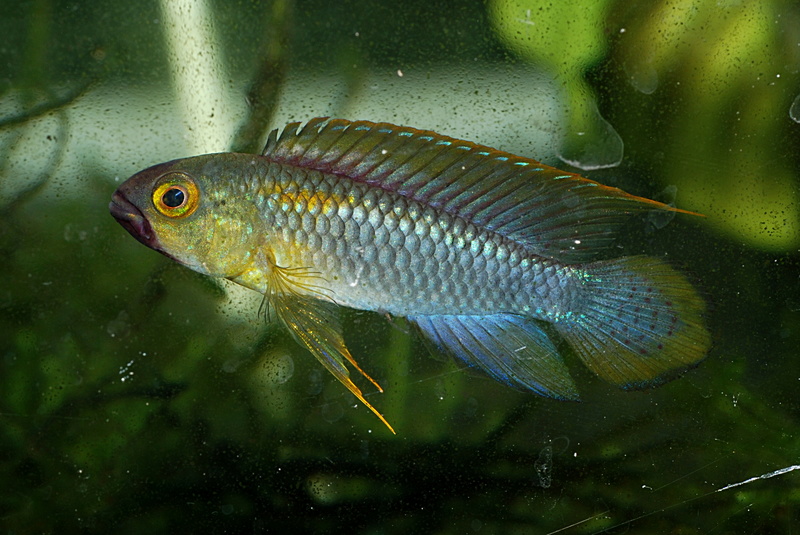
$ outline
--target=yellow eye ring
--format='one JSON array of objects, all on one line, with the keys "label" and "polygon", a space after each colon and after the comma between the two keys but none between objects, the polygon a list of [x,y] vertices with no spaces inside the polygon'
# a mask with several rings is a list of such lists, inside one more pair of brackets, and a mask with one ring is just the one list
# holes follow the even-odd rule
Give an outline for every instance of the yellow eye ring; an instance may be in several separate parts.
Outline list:
[{"label": "yellow eye ring", "polygon": [[156,209],[165,216],[173,218],[182,218],[191,215],[196,209],[199,203],[199,191],[193,179],[184,173],[169,173],[160,179],[152,194],[152,201]]}]

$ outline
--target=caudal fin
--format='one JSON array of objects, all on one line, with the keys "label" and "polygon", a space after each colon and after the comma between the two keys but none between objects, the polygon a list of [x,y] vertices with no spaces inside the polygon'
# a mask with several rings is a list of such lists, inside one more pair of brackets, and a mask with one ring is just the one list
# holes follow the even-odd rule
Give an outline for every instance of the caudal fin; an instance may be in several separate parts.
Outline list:
[{"label": "caudal fin", "polygon": [[580,312],[555,324],[558,330],[588,367],[603,379],[624,388],[640,388],[671,379],[679,372],[701,361],[710,347],[710,336],[704,322],[705,303],[687,279],[663,261],[653,257],[637,256],[593,263],[585,265],[584,303]]}]

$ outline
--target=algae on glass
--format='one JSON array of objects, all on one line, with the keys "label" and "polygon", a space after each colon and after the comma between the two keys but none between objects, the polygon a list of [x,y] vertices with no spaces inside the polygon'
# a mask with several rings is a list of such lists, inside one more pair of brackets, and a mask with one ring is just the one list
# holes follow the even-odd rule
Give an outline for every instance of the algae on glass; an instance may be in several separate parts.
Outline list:
[{"label": "algae on glass", "polygon": [[[789,532],[798,522],[797,390],[800,332],[797,172],[800,16],[791,2],[640,1],[560,2],[493,0],[486,2],[236,2],[182,1],[81,3],[40,0],[0,7],[2,90],[0,101],[0,253],[3,259],[0,289],[0,518],[8,532],[335,532],[540,533]],[[150,165],[209,152],[260,151],[271,129],[324,116],[407,125],[496,148],[704,216],[635,215],[618,233],[611,257],[652,255],[686,273],[707,303],[711,350],[698,366],[659,388],[622,392],[581,369],[579,355],[558,344],[583,398],[579,403],[544,399],[485,379],[440,356],[403,320],[349,310],[342,315],[343,339],[360,366],[385,389],[384,395],[362,382],[364,399],[390,417],[395,437],[275,323],[259,315],[260,296],[194,273],[135,243],[107,213],[108,198],[125,178]]]}]

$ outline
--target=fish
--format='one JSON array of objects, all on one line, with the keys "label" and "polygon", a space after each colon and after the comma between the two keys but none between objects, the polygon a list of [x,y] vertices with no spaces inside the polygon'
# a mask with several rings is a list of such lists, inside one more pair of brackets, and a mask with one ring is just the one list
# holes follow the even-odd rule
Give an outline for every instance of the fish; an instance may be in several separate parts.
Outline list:
[{"label": "fish", "polygon": [[642,255],[614,257],[614,244],[621,227],[637,214],[691,212],[622,191],[524,157],[428,131],[390,124],[320,117],[271,131],[262,154],[224,153],[195,156],[158,164],[133,175],[114,191],[109,207],[112,216],[140,243],[201,274],[225,278],[258,292],[288,332],[394,433],[387,419],[368,402],[350,375],[351,367],[382,393],[382,387],[361,368],[345,345],[340,318],[342,306],[404,318],[440,351],[510,387],[555,399],[579,400],[579,394],[562,353],[571,352],[599,378],[624,389],[641,389],[671,380],[703,361],[711,345],[705,301],[687,277],[659,257]]}]

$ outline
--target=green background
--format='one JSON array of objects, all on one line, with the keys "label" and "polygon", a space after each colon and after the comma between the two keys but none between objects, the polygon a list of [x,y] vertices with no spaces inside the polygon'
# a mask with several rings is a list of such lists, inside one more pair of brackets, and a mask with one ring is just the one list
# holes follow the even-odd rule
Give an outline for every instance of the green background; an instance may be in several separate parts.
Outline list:
[{"label": "green background", "polygon": [[[407,533],[790,533],[800,530],[800,444],[797,434],[800,411],[800,187],[800,6],[790,1],[473,1],[79,2],[39,0],[0,3],[0,509],[3,533],[271,533],[310,532]],[[387,390],[367,397],[399,431],[395,437],[279,328],[258,317],[259,296],[192,273],[138,244],[107,213],[110,194],[126,176],[155,163],[202,152],[258,151],[269,129],[323,115],[394,122],[429,129],[525,155],[706,216],[635,219],[611,253],[660,255],[690,273],[708,298],[713,347],[706,361],[671,384],[641,392],[622,392],[596,379],[569,358],[584,401],[566,404],[517,392],[432,355],[402,320],[355,311],[345,313],[346,341],[361,365]],[[786,473],[723,488],[785,468]]]}]

